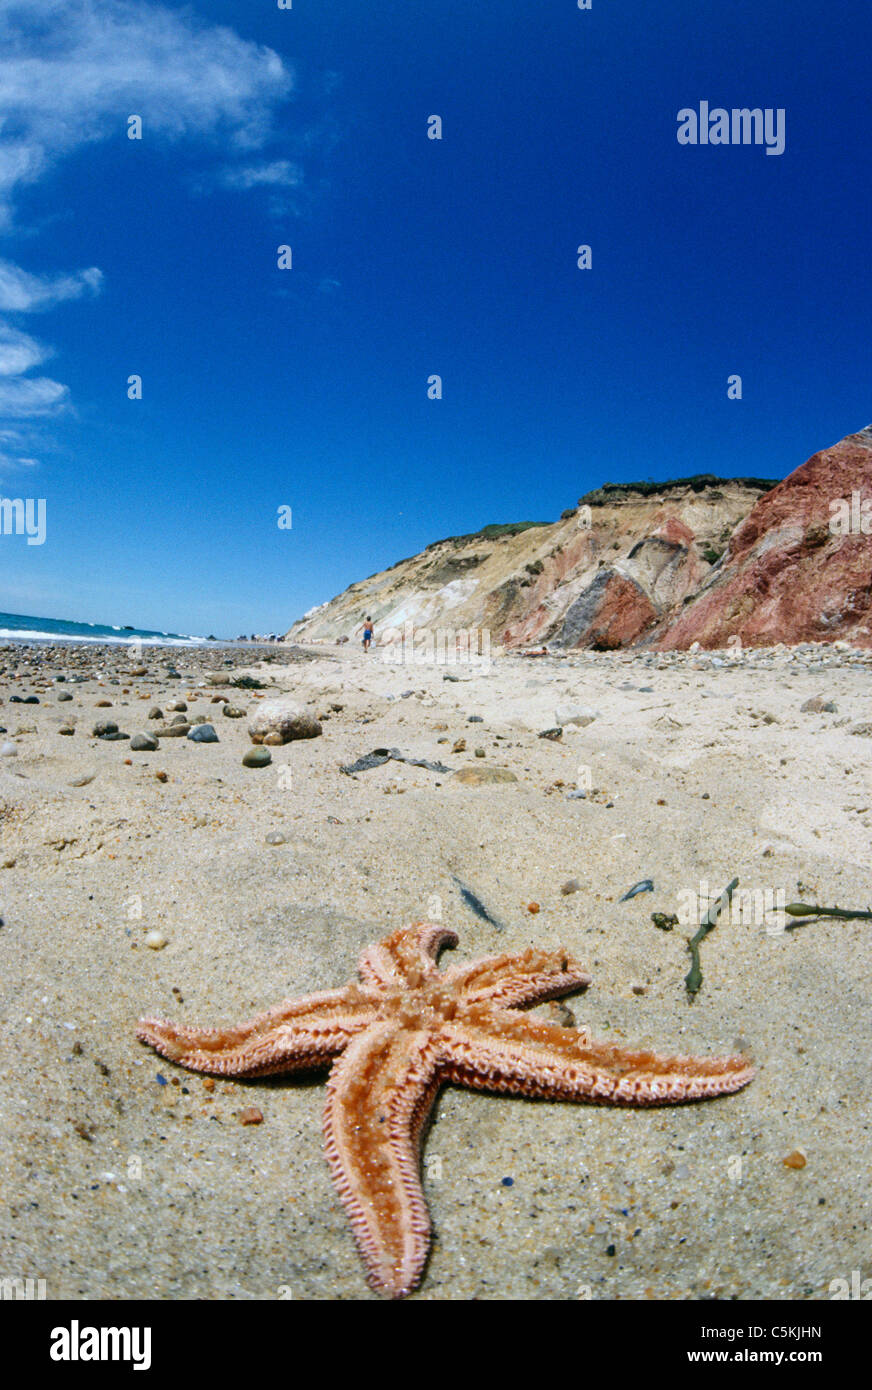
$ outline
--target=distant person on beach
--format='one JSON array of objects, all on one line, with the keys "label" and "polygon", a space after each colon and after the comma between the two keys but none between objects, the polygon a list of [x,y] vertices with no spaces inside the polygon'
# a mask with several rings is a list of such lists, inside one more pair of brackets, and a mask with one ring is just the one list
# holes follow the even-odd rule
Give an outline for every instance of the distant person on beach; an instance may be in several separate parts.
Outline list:
[{"label": "distant person on beach", "polygon": [[359,631],[362,625],[363,634],[362,644],[365,651],[369,650],[371,643],[373,639],[374,631],[371,617],[367,617],[364,621],[355,631]]}]

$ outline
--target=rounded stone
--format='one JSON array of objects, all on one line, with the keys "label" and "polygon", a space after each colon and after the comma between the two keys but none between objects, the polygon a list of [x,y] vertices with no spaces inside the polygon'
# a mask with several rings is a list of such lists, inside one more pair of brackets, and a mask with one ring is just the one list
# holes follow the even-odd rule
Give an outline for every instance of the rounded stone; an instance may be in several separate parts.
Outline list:
[{"label": "rounded stone", "polygon": [[215,743],[219,742],[218,736],[213,726],[208,723],[201,723],[190,729],[186,737],[191,741],[202,743]]},{"label": "rounded stone", "polygon": [[242,758],[242,762],[243,766],[251,768],[261,768],[270,764],[272,760],[272,756],[268,748],[255,746],[247,751]]},{"label": "rounded stone", "polygon": [[118,727],[117,723],[107,720],[100,720],[93,726],[92,735],[96,737],[103,738],[107,736],[118,732]]},{"label": "rounded stone", "polygon": [[156,751],[159,745],[156,737],[148,733],[136,734],[131,740],[130,747],[132,751]]}]

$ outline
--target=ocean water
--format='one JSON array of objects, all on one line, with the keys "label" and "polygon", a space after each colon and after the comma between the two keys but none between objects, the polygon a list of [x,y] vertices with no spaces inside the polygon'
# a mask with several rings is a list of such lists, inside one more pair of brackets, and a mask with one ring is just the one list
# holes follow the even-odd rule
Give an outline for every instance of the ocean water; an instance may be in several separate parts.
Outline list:
[{"label": "ocean water", "polygon": [[137,629],[130,627],[108,626],[27,616],[0,612],[0,643],[12,641],[33,642],[64,642],[153,646],[197,646],[209,644],[208,638]]}]

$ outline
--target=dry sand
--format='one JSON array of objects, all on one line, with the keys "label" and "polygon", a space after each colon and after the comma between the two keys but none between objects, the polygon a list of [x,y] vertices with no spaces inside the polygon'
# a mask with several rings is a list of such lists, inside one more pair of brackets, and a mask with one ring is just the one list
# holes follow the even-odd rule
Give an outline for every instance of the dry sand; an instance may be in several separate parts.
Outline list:
[{"label": "dry sand", "polygon": [[[323,1079],[214,1084],[163,1061],[134,1041],[135,1020],[145,1012],[203,1024],[242,1019],[284,997],[343,983],[364,944],[413,919],[438,915],[461,935],[454,959],[560,941],[592,971],[593,986],[566,1003],[595,1036],[706,1055],[748,1048],[760,1072],[745,1092],[713,1102],[637,1111],[501,1098],[448,1088],[440,1094],[424,1154],[425,1187],[436,1235],[422,1299],[828,1298],[830,1281],[869,1270],[871,923],[822,920],[781,932],[782,915],[743,923],[726,914],[702,947],[703,986],[692,1005],[684,989],[689,929],[657,930],[651,912],[675,913],[706,882],[714,896],[735,875],[743,888],[824,904],[863,908],[871,901],[872,739],[852,730],[870,719],[870,656],[823,648],[752,654],[713,666],[710,657],[586,654],[562,660],[496,659],[490,669],[385,665],[378,654],[332,647],[305,661],[280,648],[264,666],[249,652],[148,652],[142,677],[119,649],[4,649],[0,718],[18,752],[0,758],[0,947],[5,1055],[0,1091],[0,1276],[45,1278],[48,1298],[372,1298],[322,1152]],[[236,674],[241,665],[326,718],[321,737],[274,748],[270,768],[244,769],[248,720],[222,717],[205,672]],[[89,736],[96,718],[112,718],[131,735],[154,727],[147,710],[177,698],[215,723],[219,744],[166,739],[155,754]],[[463,786],[438,773],[394,761],[351,779],[338,768],[379,746],[417,758],[513,770],[517,784]],[[599,717],[553,741],[537,737],[567,702],[593,707]],[[834,700],[835,712],[802,713],[799,706],[817,694]],[[481,920],[460,894],[465,884],[500,925]],[[656,890],[619,903],[629,886],[649,877]],[[256,1104],[264,1123],[242,1126],[239,1113]],[[252,713],[255,695],[222,688]],[[39,705],[9,704],[11,694],[39,696]],[[144,944],[154,930],[168,943],[157,951]],[[75,735],[57,733],[72,714]]]}]

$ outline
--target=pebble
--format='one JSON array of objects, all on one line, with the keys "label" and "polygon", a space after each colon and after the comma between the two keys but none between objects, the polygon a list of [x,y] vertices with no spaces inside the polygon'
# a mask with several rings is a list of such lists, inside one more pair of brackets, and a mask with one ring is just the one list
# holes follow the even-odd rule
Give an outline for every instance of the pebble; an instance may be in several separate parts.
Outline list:
[{"label": "pebble", "polygon": [[72,787],[81,787],[87,785],[93,781],[96,776],[96,772],[92,771],[83,773],[70,781],[69,784]]},{"label": "pebble", "polygon": [[806,1165],[807,1161],[805,1155],[798,1150],[794,1150],[782,1160],[784,1166],[791,1169],[798,1170],[803,1169]]},{"label": "pebble", "polygon": [[187,722],[160,726],[155,732],[158,737],[185,737],[188,733],[191,727]]},{"label": "pebble", "polygon": [[561,886],[560,892],[565,896],[571,895],[580,890],[581,884],[577,878],[566,880]]},{"label": "pebble", "polygon": [[174,700],[166,703],[166,709],[171,712],[186,712],[188,708],[187,703],[183,700]]},{"label": "pebble", "polygon": [[59,702],[68,702],[73,700],[73,695],[69,692],[60,692],[57,698]]},{"label": "pebble", "polygon": [[68,726],[63,726],[59,728],[58,732],[60,736],[73,736],[75,733],[75,728]]},{"label": "pebble", "polygon": [[111,721],[105,720],[96,722],[92,729],[92,734],[94,737],[103,738],[110,734],[114,734],[118,732],[118,724]]},{"label": "pebble", "polygon": [[466,740],[462,738],[458,738],[452,746],[452,753],[460,753],[466,751]]},{"label": "pebble", "polygon": [[823,696],[819,695],[806,700],[800,707],[800,712],[815,713],[829,712],[833,713],[837,712],[837,707],[834,701]]},{"label": "pebble", "polygon": [[485,758],[486,754],[484,748],[478,747],[474,749],[474,756],[481,759]]},{"label": "pebble", "polygon": [[287,843],[285,835],[279,831],[270,831],[265,838],[265,842],[270,845],[279,845]]},{"label": "pebble", "polygon": [[247,710],[227,704],[223,708],[222,714],[226,717],[236,719],[245,717]]},{"label": "pebble", "polygon": [[17,756],[18,751],[16,745],[9,741],[5,741],[0,748],[0,756]]},{"label": "pebble", "polygon": [[147,718],[152,719],[164,719],[164,713],[160,706],[155,705],[149,710]]},{"label": "pebble", "polygon": [[282,746],[285,741],[281,734],[276,732],[268,733],[262,740],[264,745],[273,746]]},{"label": "pebble", "polygon": [[168,774],[164,771],[156,771],[154,775],[156,779],[162,783],[166,783],[168,780]]},{"label": "pebble", "polygon": [[264,1118],[262,1113],[259,1108],[252,1106],[246,1108],[239,1113],[239,1121],[243,1126],[261,1124]]},{"label": "pebble", "polygon": [[203,723],[191,728],[187,735],[188,740],[203,743],[215,743],[219,742],[218,736],[213,726],[208,723]]},{"label": "pebble", "polygon": [[151,734],[147,733],[135,735],[130,742],[130,747],[132,751],[156,751],[159,746],[157,738]]},{"label": "pebble", "polygon": [[146,946],[154,950],[159,950],[167,945],[167,938],[158,930],[153,929],[148,932],[144,939]]},{"label": "pebble", "polygon": [[547,739],[553,741],[562,740],[563,730],[562,726],[555,726],[541,731],[538,735],[539,738]]},{"label": "pebble", "polygon": [[247,751],[243,756],[242,761],[243,766],[251,768],[260,768],[265,767],[270,764],[272,760],[272,756],[268,748],[261,746],[255,746]]},{"label": "pebble", "polygon": [[144,666],[140,666],[132,667],[129,673],[130,677],[140,677],[148,674],[148,669]]}]

